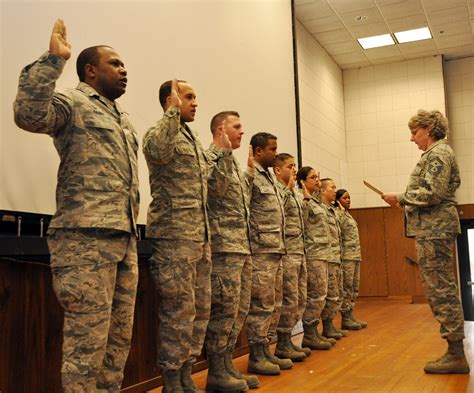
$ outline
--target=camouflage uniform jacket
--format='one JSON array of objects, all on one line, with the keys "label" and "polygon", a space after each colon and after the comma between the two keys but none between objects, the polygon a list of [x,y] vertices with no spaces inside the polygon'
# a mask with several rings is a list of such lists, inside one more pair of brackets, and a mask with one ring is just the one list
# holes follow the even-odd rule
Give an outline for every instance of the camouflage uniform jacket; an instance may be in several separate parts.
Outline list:
[{"label": "camouflage uniform jacket", "polygon": [[411,237],[419,237],[435,239],[444,237],[450,234],[460,233],[460,223],[456,207],[455,194],[461,183],[459,171],[453,152],[446,140],[439,140],[433,144],[424,152],[411,175],[405,193],[399,194],[397,198],[401,206],[405,207],[406,225],[406,236]]},{"label": "camouflage uniform jacket", "polygon": [[143,151],[148,165],[152,200],[148,210],[146,236],[150,238],[187,240],[203,242],[210,241],[210,232],[207,206],[208,178],[212,171],[216,171],[216,177],[221,185],[230,174],[232,161],[231,149],[218,149],[219,153],[214,157],[214,161],[210,161],[206,155],[195,133],[186,125],[180,125],[180,111],[174,107],[170,107],[158,122],[146,132],[143,141]]},{"label": "camouflage uniform jacket", "polygon": [[335,207],[333,205],[324,203],[326,211],[328,218],[328,224],[330,239],[330,253],[331,255],[327,262],[341,263],[341,238],[339,222]]},{"label": "camouflage uniform jacket", "polygon": [[319,195],[316,191],[309,200],[304,200],[303,203],[305,240],[306,255],[308,259],[315,259],[327,261],[331,259],[330,240],[330,235],[328,222],[328,218],[324,204],[321,200]]},{"label": "camouflage uniform jacket", "polygon": [[[209,218],[212,239],[211,246],[212,253],[220,252],[250,254],[249,223],[250,187],[253,181],[253,177],[247,173],[243,174],[240,169],[239,164],[234,155],[232,155],[232,174],[223,185],[219,187],[219,180],[215,175],[211,175],[208,182],[208,198]],[[216,159],[219,153],[218,149],[213,143],[207,151],[209,159]]]},{"label": "camouflage uniform jacket", "polygon": [[139,197],[137,167],[137,157],[138,143],[136,132],[124,113],[117,104],[100,95],[89,85],[80,82],[77,88],[55,92],[55,83],[62,71],[66,61],[62,58],[47,52],[37,61],[24,68],[21,73],[18,92],[14,105],[15,121],[18,126],[28,131],[49,134],[52,138],[60,158],[56,194],[57,210],[48,228],[109,228],[128,232],[135,231],[139,205]]},{"label": "camouflage uniform jacket", "polygon": [[276,183],[282,197],[285,215],[285,242],[288,255],[289,254],[305,255],[304,238],[304,223],[302,206],[300,201],[296,194],[286,186],[279,181],[276,182]]},{"label": "camouflage uniform jacket", "polygon": [[341,238],[341,259],[349,261],[361,261],[361,256],[360,241],[359,237],[358,224],[352,216],[346,209],[342,208],[337,208],[336,211],[338,216],[341,232],[340,230]]},{"label": "camouflage uniform jacket", "polygon": [[251,191],[250,216],[250,236],[252,249],[252,253],[276,253],[285,254],[284,232],[285,222],[283,205],[276,185],[276,181],[270,172],[266,170],[257,162],[255,165],[255,173]]}]

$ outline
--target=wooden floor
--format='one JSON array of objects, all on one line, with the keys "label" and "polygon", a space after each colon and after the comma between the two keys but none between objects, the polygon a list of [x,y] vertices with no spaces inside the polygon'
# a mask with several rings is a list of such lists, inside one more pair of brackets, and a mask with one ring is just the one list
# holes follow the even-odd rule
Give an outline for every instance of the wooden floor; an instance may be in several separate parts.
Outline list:
[{"label": "wooden floor", "polygon": [[[446,342],[440,338],[438,325],[432,316],[428,304],[411,304],[407,301],[369,300],[360,300],[355,311],[358,318],[368,321],[369,327],[360,331],[350,332],[348,337],[341,340],[329,351],[313,351],[311,356],[303,363],[296,363],[292,370],[285,371],[279,376],[259,377],[262,383],[260,388],[249,392],[258,392],[299,393],[303,392],[336,393],[358,392],[363,393],[387,392],[396,393],[426,393],[430,392],[451,393],[474,392],[474,322],[465,322],[466,336],[464,344],[471,370],[471,375],[428,375],[423,372],[423,367],[426,362],[442,355],[446,349]],[[195,381],[201,388],[205,389],[207,370],[193,375]],[[244,373],[246,369],[248,355],[233,360],[237,368]],[[300,343],[302,335],[294,336],[295,343]],[[156,393],[161,391],[160,387],[149,392]]]}]

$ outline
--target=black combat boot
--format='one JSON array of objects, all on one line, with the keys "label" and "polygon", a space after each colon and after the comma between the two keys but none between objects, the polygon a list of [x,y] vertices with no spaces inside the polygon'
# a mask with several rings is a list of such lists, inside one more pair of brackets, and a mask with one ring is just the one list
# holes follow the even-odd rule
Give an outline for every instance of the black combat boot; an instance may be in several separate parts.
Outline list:
[{"label": "black combat boot", "polygon": [[291,333],[278,333],[278,339],[275,351],[275,356],[281,359],[289,359],[296,362],[302,362],[307,358],[304,352],[300,352],[296,351],[291,344]]},{"label": "black combat boot", "polygon": [[226,369],[229,373],[229,374],[238,379],[244,379],[251,390],[260,386],[260,382],[257,376],[253,375],[248,375],[242,374],[239,370],[234,367],[232,360],[232,350],[226,350],[224,354],[224,361]]}]

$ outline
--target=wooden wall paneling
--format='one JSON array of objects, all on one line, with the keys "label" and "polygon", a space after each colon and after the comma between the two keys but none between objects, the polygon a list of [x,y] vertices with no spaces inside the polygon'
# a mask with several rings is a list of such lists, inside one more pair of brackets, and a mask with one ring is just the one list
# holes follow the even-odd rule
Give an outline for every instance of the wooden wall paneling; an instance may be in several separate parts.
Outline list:
[{"label": "wooden wall paneling", "polygon": [[462,205],[458,205],[457,207],[459,214],[460,219],[474,219],[474,204],[464,204]]},{"label": "wooden wall paneling", "polygon": [[386,257],[388,277],[388,290],[389,296],[418,295],[423,295],[423,291],[421,287],[421,282],[419,276],[418,265],[407,262],[405,255],[416,261],[417,258],[414,239],[405,237],[404,228],[404,213],[402,210],[393,208],[383,208],[385,228],[386,252]]},{"label": "wooden wall paneling", "polygon": [[360,296],[388,296],[387,268],[385,258],[384,219],[382,208],[369,208],[367,209],[352,209],[351,213],[358,223],[361,245],[362,256],[361,271]]}]

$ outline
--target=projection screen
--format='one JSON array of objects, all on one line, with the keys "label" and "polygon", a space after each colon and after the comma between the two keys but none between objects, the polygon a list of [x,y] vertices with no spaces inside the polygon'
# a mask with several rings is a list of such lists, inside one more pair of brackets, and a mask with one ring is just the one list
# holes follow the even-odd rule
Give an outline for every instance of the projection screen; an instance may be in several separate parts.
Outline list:
[{"label": "projection screen", "polygon": [[[162,110],[158,101],[158,88],[162,82],[175,77],[189,81],[196,90],[198,102],[196,121],[190,125],[199,135],[205,148],[211,141],[209,123],[212,116],[221,110],[235,110],[240,113],[245,132],[241,149],[234,153],[245,168],[248,143],[252,134],[261,131],[274,133],[278,137],[279,151],[297,155],[291,2],[287,0],[193,0],[115,1],[100,0],[86,1],[1,1],[1,62],[0,209],[35,213],[52,214],[55,210],[55,192],[58,157],[49,136],[22,131],[13,122],[12,104],[16,95],[18,79],[21,69],[47,51],[52,27],[58,17],[65,21],[73,53],[57,83],[57,88],[77,86],[78,81],[75,71],[75,63],[78,53],[86,47],[103,44],[114,47],[124,60],[128,73],[127,93],[119,99],[120,106],[128,113],[141,139],[148,128],[161,118]],[[139,162],[141,201],[139,223],[145,223],[150,196],[147,169],[140,145]]]}]

